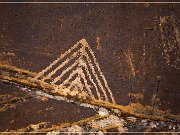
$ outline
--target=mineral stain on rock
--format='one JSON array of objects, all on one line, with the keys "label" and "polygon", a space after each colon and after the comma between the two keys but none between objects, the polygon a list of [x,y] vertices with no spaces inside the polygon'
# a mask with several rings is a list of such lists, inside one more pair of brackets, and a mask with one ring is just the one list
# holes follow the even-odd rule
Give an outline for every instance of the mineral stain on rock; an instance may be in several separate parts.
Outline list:
[{"label": "mineral stain on rock", "polygon": [[180,66],[180,37],[178,28],[176,22],[175,16],[173,15],[169,16],[160,17],[160,27],[161,35],[163,50],[162,54],[167,64],[168,65],[176,69],[180,69],[179,64]]}]

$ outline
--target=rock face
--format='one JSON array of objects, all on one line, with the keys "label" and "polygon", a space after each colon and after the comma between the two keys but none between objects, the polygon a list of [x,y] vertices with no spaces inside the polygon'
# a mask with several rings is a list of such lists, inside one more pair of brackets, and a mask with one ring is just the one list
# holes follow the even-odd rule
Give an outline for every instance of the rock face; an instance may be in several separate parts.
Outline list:
[{"label": "rock face", "polygon": [[98,114],[101,116],[109,115],[108,109],[107,111],[105,108],[99,108]]},{"label": "rock face", "polygon": [[[108,118],[100,120],[101,121],[93,121],[90,123],[92,127],[96,128],[97,129],[101,129],[111,126],[118,126],[118,128],[122,128],[123,129],[124,123],[123,125],[124,121],[124,120],[112,115],[111,114]],[[126,130],[124,129],[125,130],[123,130],[119,132],[123,132]]]},{"label": "rock face", "polygon": [[68,132],[76,133],[77,132],[83,132],[83,130],[80,126],[76,125],[73,126],[68,129]]},{"label": "rock face", "polygon": [[[179,71],[180,42],[179,35],[180,23],[178,23],[180,19],[179,12],[180,8],[180,4],[93,4],[10,4],[0,4],[0,12],[2,13],[0,17],[0,43],[0,58],[2,62],[9,63],[18,67],[38,72],[46,67],[61,54],[70,48],[75,43],[81,39],[86,38],[93,51],[111,89],[117,103],[126,105],[131,101],[127,93],[140,93],[144,95],[143,99],[139,101],[143,104],[152,104],[151,99],[154,94],[158,95],[161,105],[159,105],[159,109],[169,109],[176,114],[180,112],[180,102],[178,102],[180,98]],[[158,82],[159,80],[159,90],[157,94],[157,88]],[[156,79],[159,75],[161,79]]]},{"label": "rock face", "polygon": [[14,130],[20,132],[28,132],[35,131],[41,129],[44,124],[48,125],[47,127],[52,125],[55,124],[63,122],[73,122],[95,115],[96,113],[94,110],[87,107],[77,106],[79,105],[75,104],[68,103],[62,100],[55,100],[48,98],[48,100],[43,99],[46,97],[47,98],[46,94],[45,97],[41,94],[37,92],[34,93],[34,90],[31,91],[27,89],[21,89],[21,87],[17,87],[16,85],[8,83],[9,84],[3,83],[5,82],[0,81],[0,104],[1,102],[0,111],[0,122],[3,123],[0,127],[0,132]]}]

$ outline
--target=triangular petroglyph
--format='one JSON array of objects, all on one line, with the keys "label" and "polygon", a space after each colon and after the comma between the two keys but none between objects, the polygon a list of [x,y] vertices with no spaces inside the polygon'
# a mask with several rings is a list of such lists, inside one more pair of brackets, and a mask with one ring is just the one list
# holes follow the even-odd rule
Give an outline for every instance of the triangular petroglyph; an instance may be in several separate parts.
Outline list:
[{"label": "triangular petroglyph", "polygon": [[115,103],[115,101],[111,91],[103,74],[100,68],[93,51],[92,50],[88,44],[85,39],[82,39],[58,58],[54,61],[47,67],[36,75],[34,79],[37,79],[45,82],[50,81],[49,83],[56,85],[60,88],[64,89],[62,88],[68,89],[72,91],[74,90],[78,90],[80,92],[85,92],[93,99],[104,100],[110,102]]}]

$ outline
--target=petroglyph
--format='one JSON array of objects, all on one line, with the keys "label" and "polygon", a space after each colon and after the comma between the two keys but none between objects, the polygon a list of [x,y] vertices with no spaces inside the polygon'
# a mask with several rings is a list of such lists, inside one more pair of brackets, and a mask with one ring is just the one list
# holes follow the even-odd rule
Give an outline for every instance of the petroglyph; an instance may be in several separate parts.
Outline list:
[{"label": "petroglyph", "polygon": [[142,72],[144,76],[146,73],[145,68],[143,67],[145,67],[146,53],[146,46],[144,44],[142,49],[144,50],[142,50],[143,52],[141,59],[141,64],[143,68],[142,67]]},{"label": "petroglyph", "polygon": [[180,37],[178,28],[176,22],[175,16],[171,15],[172,16],[167,16],[161,17],[160,15],[160,25],[159,23],[161,37],[162,43],[162,47],[163,51],[162,55],[166,62],[168,66],[170,66],[176,69],[180,69]]},{"label": "petroglyph", "polygon": [[133,62],[134,60],[132,52],[130,50],[126,50],[128,51],[125,53],[127,64],[128,62],[129,67],[131,72],[130,72],[132,77],[135,77],[136,75],[135,68]]},{"label": "petroglyph", "polygon": [[[107,89],[110,95],[113,102],[114,104],[115,102],[115,101],[111,91],[108,85],[104,75],[103,74],[100,68],[98,63],[97,62],[96,58],[93,51],[92,50],[89,45],[87,47],[89,50],[94,60],[94,62],[97,68],[99,73],[100,73],[100,75],[102,78],[105,84],[105,86]],[[87,45],[87,42],[86,43]]]},{"label": "petroglyph", "polygon": [[72,92],[73,91],[78,91],[80,95],[80,93],[87,93],[91,99],[105,100],[106,101],[110,102],[115,103],[115,101],[112,93],[109,87],[104,75],[101,70],[94,54],[94,53],[88,44],[85,39],[82,39],[58,58],[54,61],[46,68],[37,74],[34,78],[36,80],[40,80],[46,82],[51,79],[50,83],[56,85],[57,85],[58,88],[63,89],[68,89]]},{"label": "petroglyph", "polygon": [[46,68],[40,72],[38,74],[34,79],[38,79],[40,76],[44,76],[42,75],[47,72],[49,70],[62,59],[73,50],[79,46],[81,42],[82,41],[78,42],[71,48],[63,54],[57,59],[54,61]]},{"label": "petroglyph", "polygon": [[102,50],[101,43],[100,44],[100,39],[97,35],[96,41],[97,45],[96,49],[100,51]]},{"label": "petroglyph", "polygon": [[[55,74],[58,70],[65,66],[70,60],[70,58],[67,58],[65,61],[54,70],[45,77],[42,79],[45,80],[51,78],[51,76]],[[77,56],[78,52],[75,52],[71,57],[71,59]]]},{"label": "petroglyph", "polygon": [[61,80],[61,79],[66,73],[72,69],[77,65],[78,65],[78,61],[74,61],[76,62],[74,63],[62,72],[61,75],[60,75],[54,79],[52,83],[54,84],[58,81]]}]

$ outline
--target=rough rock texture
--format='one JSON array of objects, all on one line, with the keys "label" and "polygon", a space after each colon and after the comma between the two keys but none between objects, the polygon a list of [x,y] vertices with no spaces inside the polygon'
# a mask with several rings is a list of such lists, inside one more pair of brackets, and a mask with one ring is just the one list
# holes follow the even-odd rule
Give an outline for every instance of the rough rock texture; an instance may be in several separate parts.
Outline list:
[{"label": "rough rock texture", "polygon": [[[178,102],[180,98],[179,70],[180,42],[179,36],[180,22],[180,4],[0,4],[0,10],[1,14],[0,19],[0,59],[2,63],[9,63],[18,67],[38,72],[46,67],[61,54],[70,48],[80,39],[85,38],[95,53],[98,62],[103,72],[112,91],[116,101],[121,104],[126,105],[130,102],[129,93],[134,93],[133,102],[139,102],[150,105],[156,91],[159,80],[159,87],[158,100],[160,101],[159,108],[165,110],[169,109],[176,114],[180,113],[180,102]],[[4,113],[1,121],[6,122],[12,118],[6,116],[14,113]],[[138,97],[138,93],[142,93],[144,98]],[[1,130],[8,128],[5,123]],[[31,100],[30,106],[36,101]],[[14,115],[19,116],[17,111]],[[68,109],[67,105],[65,108]]]},{"label": "rough rock texture", "polygon": [[[21,88],[11,84],[5,84],[2,82],[0,82],[0,93],[1,97],[0,104],[1,102],[0,111],[0,120],[1,124],[0,129],[1,132],[7,130],[7,131],[20,129],[21,128],[26,127],[32,124],[37,124],[41,122],[47,122],[47,127],[51,126],[54,124],[69,122],[73,122],[95,115],[96,113],[94,110],[86,107],[82,107],[72,103],[68,103],[64,101],[59,101],[51,99],[47,99],[46,97],[33,95],[26,90],[21,89]],[[7,102],[3,104],[6,100],[3,100],[2,96],[4,96],[6,95]],[[24,132],[26,130],[21,130]],[[8,95],[9,97],[8,99],[7,97]]]}]

